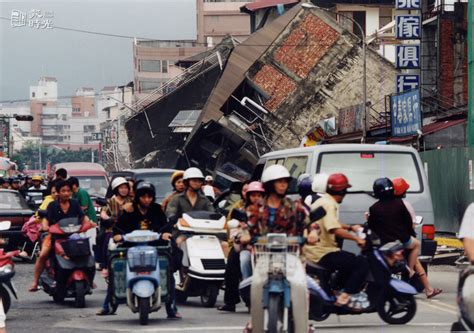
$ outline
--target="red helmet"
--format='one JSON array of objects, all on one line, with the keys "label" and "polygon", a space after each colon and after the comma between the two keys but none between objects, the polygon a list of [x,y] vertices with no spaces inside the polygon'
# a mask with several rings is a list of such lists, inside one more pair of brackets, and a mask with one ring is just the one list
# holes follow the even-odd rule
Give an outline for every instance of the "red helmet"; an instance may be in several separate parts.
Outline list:
[{"label": "red helmet", "polygon": [[349,184],[348,178],[343,174],[341,173],[336,173],[330,175],[327,182],[327,186],[328,190],[331,190],[337,192],[347,190],[345,189],[349,188],[353,186]]},{"label": "red helmet", "polygon": [[396,196],[400,196],[404,194],[410,187],[410,186],[406,181],[404,178],[400,177],[392,180],[393,185],[394,189],[394,195]]}]

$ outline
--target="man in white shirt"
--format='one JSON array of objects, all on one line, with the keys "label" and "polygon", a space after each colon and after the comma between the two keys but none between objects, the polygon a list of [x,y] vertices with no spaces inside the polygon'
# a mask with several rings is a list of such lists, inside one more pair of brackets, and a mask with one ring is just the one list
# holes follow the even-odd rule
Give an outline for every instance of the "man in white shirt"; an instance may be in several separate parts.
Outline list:
[{"label": "man in white shirt", "polygon": [[465,253],[471,263],[474,263],[474,202],[468,206],[465,212],[461,225],[459,233],[459,238],[463,241],[464,245]]}]

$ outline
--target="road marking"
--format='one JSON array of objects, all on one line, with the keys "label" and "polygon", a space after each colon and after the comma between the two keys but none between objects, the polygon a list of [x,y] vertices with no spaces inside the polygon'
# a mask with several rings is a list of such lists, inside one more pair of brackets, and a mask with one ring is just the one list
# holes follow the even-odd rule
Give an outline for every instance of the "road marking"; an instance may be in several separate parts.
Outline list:
[{"label": "road marking", "polygon": [[[365,327],[382,327],[380,326],[389,327],[396,327],[396,325],[390,325],[380,321],[379,325],[372,322],[370,323],[352,323],[318,324],[313,324],[313,327],[318,328],[344,328]],[[450,322],[448,323],[408,323],[403,326],[420,327],[449,327],[453,324]]]},{"label": "road marking", "polygon": [[[429,302],[433,302],[445,307],[449,308],[456,311],[458,310],[458,307],[454,305],[446,303],[442,301],[435,299],[434,299]],[[424,301],[422,302],[426,302],[428,301]]]},{"label": "road marking", "polygon": [[456,315],[459,313],[453,309],[448,309],[444,307],[444,306],[448,305],[447,304],[439,302],[440,303],[443,305],[439,306],[428,302],[426,301],[418,300],[419,303],[435,309],[443,311],[447,313],[453,314]]}]

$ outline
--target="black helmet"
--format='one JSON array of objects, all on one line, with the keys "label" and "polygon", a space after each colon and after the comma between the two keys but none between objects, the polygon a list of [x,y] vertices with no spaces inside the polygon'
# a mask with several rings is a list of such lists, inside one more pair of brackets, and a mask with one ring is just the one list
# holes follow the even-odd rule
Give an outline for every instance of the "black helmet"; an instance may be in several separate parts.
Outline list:
[{"label": "black helmet", "polygon": [[386,178],[380,178],[376,180],[375,181],[373,185],[374,196],[379,199],[385,199],[392,198],[394,195],[394,189],[392,181],[390,179],[385,177]]},{"label": "black helmet", "polygon": [[310,175],[308,174],[303,174],[298,177],[297,181],[298,191],[303,200],[309,195],[313,193],[312,190],[312,179]]},{"label": "black helmet", "polygon": [[154,185],[148,182],[142,181],[141,181],[137,183],[135,192],[135,196],[136,200],[139,200],[137,199],[145,194],[148,194],[152,196],[155,201],[156,193]]}]

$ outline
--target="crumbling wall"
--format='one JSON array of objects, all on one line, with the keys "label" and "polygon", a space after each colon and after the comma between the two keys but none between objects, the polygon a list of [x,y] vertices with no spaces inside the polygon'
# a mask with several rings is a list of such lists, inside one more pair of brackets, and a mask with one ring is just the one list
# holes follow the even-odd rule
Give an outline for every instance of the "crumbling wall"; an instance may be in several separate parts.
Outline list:
[{"label": "crumbling wall", "polygon": [[[357,37],[343,30],[327,18],[316,16],[307,11],[303,11],[298,19],[276,40],[275,45],[251,70],[249,74],[253,81],[270,96],[264,106],[272,112],[270,120],[264,123],[264,129],[273,142],[273,149],[285,148],[298,146],[303,136],[315,126],[319,120],[338,115],[338,109],[363,103],[363,52]],[[396,70],[392,64],[381,57],[374,51],[367,49],[367,101],[371,103],[373,109],[368,108],[368,121],[378,117],[378,112],[385,112],[385,95],[395,92]]]}]

